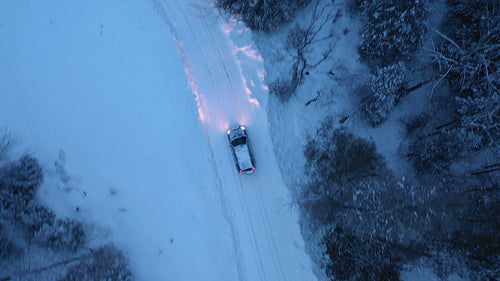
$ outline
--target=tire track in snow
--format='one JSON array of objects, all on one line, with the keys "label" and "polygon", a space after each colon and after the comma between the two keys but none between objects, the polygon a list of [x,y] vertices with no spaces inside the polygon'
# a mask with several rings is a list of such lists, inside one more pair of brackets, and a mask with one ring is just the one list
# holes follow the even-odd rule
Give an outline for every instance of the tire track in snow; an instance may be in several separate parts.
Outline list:
[{"label": "tire track in snow", "polygon": [[[241,105],[235,94],[235,90],[231,79],[229,75],[229,71],[227,69],[225,61],[225,56],[223,56],[219,46],[215,41],[214,38],[215,37],[211,28],[207,28],[210,33],[209,39],[210,39],[212,44],[215,48],[217,53],[217,57],[223,61],[222,65],[226,79],[229,85],[229,90],[233,99],[238,105],[238,109],[240,109]],[[204,16],[203,20],[204,18],[205,27],[209,27],[209,24]]]},{"label": "tire track in snow", "polygon": [[260,181],[258,181],[258,186],[253,190],[258,189],[259,200],[261,204],[262,208],[259,208],[262,220],[265,222],[266,231],[270,240],[272,243],[274,250],[273,254],[274,262],[279,270],[279,272],[282,278],[282,279],[279,280],[288,280],[288,278],[283,268],[279,249],[278,251],[276,240],[274,235],[272,231],[271,225],[269,220],[269,216],[262,192]]},{"label": "tire track in snow", "polygon": [[[249,202],[246,196],[245,190],[240,178],[233,175],[234,182],[239,182],[240,189],[236,191],[238,200],[243,208],[246,227],[252,234],[250,238],[252,242],[254,250],[257,255],[256,259],[257,267],[260,276],[260,280],[269,280],[263,265],[264,257],[262,250],[258,243],[256,229],[255,225],[258,224],[264,232],[270,254],[266,257],[271,257],[270,261],[273,265],[279,280],[288,280],[282,265],[283,264],[278,249],[275,237],[272,231],[269,215],[262,193],[260,183],[254,187],[260,190],[252,192],[251,197],[255,197],[255,202],[260,202],[257,208],[258,215],[254,212],[250,212]],[[206,48],[201,46],[197,39],[194,35],[192,42],[196,47],[202,63],[210,79],[214,92],[222,86],[226,88],[230,92],[231,102],[237,111],[242,113],[240,100],[236,95],[235,87],[227,66],[227,59],[219,45],[220,43],[216,42],[214,34],[205,16],[203,17],[204,23],[203,28],[213,53],[219,63],[208,66],[206,57],[204,53]],[[217,187],[221,203],[228,209],[229,202],[225,198],[222,181],[217,168],[215,168],[217,176]],[[178,1],[173,1],[177,8],[172,11],[180,11],[191,34],[197,34],[200,30],[194,30],[182,6]],[[186,66],[190,68],[189,60],[176,31],[174,24],[169,24],[178,42],[178,47],[185,62]],[[210,158],[216,164],[216,159],[212,141],[211,143],[209,130],[203,121],[203,128],[205,136],[210,147]],[[222,73],[225,81],[222,81],[221,85],[216,85],[211,74],[218,75]],[[239,260],[238,270],[240,279],[245,278],[241,262]],[[219,109],[223,108],[220,103],[219,99],[215,98],[210,101],[215,103]],[[199,105],[204,108],[201,110],[207,110],[206,105],[203,101]],[[238,72],[242,76],[241,67],[237,64]],[[238,230],[234,229],[233,234],[238,235]],[[234,247],[241,247],[238,241]],[[215,67],[221,71],[212,71]],[[205,97],[200,95],[199,97],[202,101]],[[232,220],[232,227],[236,227]],[[246,84],[242,79],[241,83]],[[228,156],[232,159],[232,154]],[[260,220],[257,220],[256,214]],[[189,68],[188,72],[192,72]]]},{"label": "tire track in snow", "polygon": [[[276,239],[272,231],[271,222],[270,224],[269,215],[264,198],[262,194],[262,188],[258,177],[256,185],[255,183],[252,189],[254,191],[258,189],[257,195],[259,195],[258,202],[259,200],[261,208],[258,208],[262,222],[264,222],[265,231],[268,238],[268,241],[272,241],[272,246],[274,251],[272,251],[273,257],[273,262],[275,266],[278,270],[281,277],[280,280],[289,280],[282,265],[283,264],[281,259],[280,252],[277,246]],[[210,38],[217,49],[217,54],[219,58],[223,61],[224,68],[227,80],[231,86],[231,90],[233,89],[232,82],[229,76],[227,69],[225,65],[225,57],[223,56],[218,44],[215,43],[213,39],[214,39],[213,31],[210,29],[211,38]],[[248,213],[249,211],[246,196],[243,196],[246,207]],[[240,179],[239,179],[241,187],[241,192],[245,194],[245,190],[242,184]],[[242,76],[243,74],[241,66],[238,64],[238,70]],[[244,86],[248,87],[245,82],[250,78],[246,77],[243,81]],[[205,23],[208,25],[206,18],[205,19]],[[231,92],[234,98],[234,91]],[[231,42],[232,46],[235,44]]]},{"label": "tire track in snow", "polygon": [[[259,208],[260,212],[259,212],[262,220],[265,224],[264,225],[268,237],[268,241],[272,241],[273,253],[273,261],[276,267],[279,271],[281,278],[280,280],[288,280],[287,275],[284,273],[286,272],[283,268],[279,249],[278,249],[275,236],[274,236],[269,218],[269,213],[266,206],[262,192],[262,186],[260,182],[259,178],[257,178],[257,184],[255,184],[253,190],[259,189],[257,193],[259,196],[258,200],[262,208]],[[247,87],[249,86],[245,83],[251,78],[247,77],[246,76],[242,83]],[[240,73],[240,75],[244,75],[241,67],[238,63],[238,70]],[[217,44],[218,52],[218,56],[224,59]],[[228,75],[226,70],[226,76],[228,80],[230,80]],[[227,40],[231,40],[231,44],[234,45],[234,44],[230,38]],[[214,33],[211,30],[212,38]],[[242,193],[244,190],[242,187]],[[264,120],[266,123],[268,121]]]},{"label": "tire track in snow", "polygon": [[[238,280],[247,280],[244,264],[241,260],[243,257],[240,244],[238,231],[232,214],[234,211],[223,198],[225,197],[222,186],[222,182],[216,166],[210,166],[214,173],[216,181],[215,184],[223,215],[230,229],[230,236],[232,240],[233,248],[237,271],[238,276]],[[179,38],[174,25],[170,21],[166,13],[162,4],[157,1],[153,2],[153,3],[166,21],[169,28],[175,39],[179,53],[185,65],[185,67],[190,68],[189,62],[186,54],[181,44],[179,44]],[[207,141],[209,150],[209,157],[212,162],[215,163],[215,158],[207,127],[202,125],[204,134]],[[204,61],[207,71],[209,71],[208,67]]]},{"label": "tire track in snow", "polygon": [[[278,270],[281,277],[280,280],[289,280],[284,272],[281,260],[277,246],[276,240],[271,230],[271,226],[267,209],[263,197],[260,184],[259,183],[258,188],[260,197],[259,200],[261,203],[262,208],[258,208],[259,210],[264,210],[264,214],[260,211],[260,215],[261,219],[264,223],[265,230],[268,240],[272,242],[273,252],[272,250],[273,263]],[[215,36],[211,28],[207,28],[209,24],[205,16],[203,18],[206,31],[207,29],[210,35],[208,37],[213,47],[215,47],[216,55],[221,62],[226,80],[231,95],[238,105],[238,110],[241,106],[239,100],[235,94],[235,87],[234,87],[226,65],[226,57],[223,55],[219,45],[215,40]],[[244,188],[240,178],[236,178],[240,185],[241,192],[238,192],[239,199],[244,203],[246,216],[249,224],[252,231],[254,243],[259,256],[262,256],[260,248],[256,240],[256,236],[254,224],[251,218],[250,214],[248,201],[244,195]],[[265,272],[261,268],[263,280],[267,280]],[[180,8],[186,18],[185,12],[181,6]],[[262,262],[260,258],[259,261],[260,267],[262,267]],[[201,48],[199,52],[202,52]],[[240,75],[244,75],[241,72]]]},{"label": "tire track in snow", "polygon": [[[250,216],[248,205],[245,199],[241,200],[241,193],[237,193],[240,197],[240,202],[243,201],[245,202],[246,212],[245,211],[246,218],[246,222],[248,226],[252,232],[252,239],[254,246],[255,250],[260,258],[262,255],[259,245],[256,239],[257,235],[256,235],[254,226]],[[227,87],[229,84],[229,91],[232,97],[232,103],[237,102],[237,108],[240,109],[240,104],[238,100],[235,95],[234,87],[231,80],[225,63],[222,63],[223,70],[225,75],[227,84],[225,86]],[[212,47],[216,48],[217,56],[222,62],[225,57],[221,55],[221,51],[217,43],[215,42],[213,33],[210,28],[205,28],[209,25],[204,17],[205,23],[204,28],[208,30],[210,34],[209,38],[212,44]],[[203,49],[195,37],[194,41],[198,48],[199,52],[202,56],[202,60],[204,65],[207,69],[208,74],[211,75],[208,66],[207,61],[203,52]],[[195,32],[191,25],[189,21],[189,17],[187,17],[185,12],[181,5],[177,1],[176,3],[178,7],[186,21],[192,35]],[[262,259],[258,258],[258,263],[259,273],[261,277],[260,281],[261,280],[268,280],[265,276],[265,272],[263,268]],[[206,134],[206,137],[210,147],[211,154],[211,158],[215,164],[216,163],[212,145],[208,133],[206,126],[204,126],[204,130]],[[223,199],[225,198],[224,192],[220,186],[220,200],[226,204],[227,204],[227,200]],[[215,90],[215,83],[211,78],[212,85]],[[219,182],[220,180],[219,174],[217,175]],[[241,181],[237,180],[241,186]]]}]

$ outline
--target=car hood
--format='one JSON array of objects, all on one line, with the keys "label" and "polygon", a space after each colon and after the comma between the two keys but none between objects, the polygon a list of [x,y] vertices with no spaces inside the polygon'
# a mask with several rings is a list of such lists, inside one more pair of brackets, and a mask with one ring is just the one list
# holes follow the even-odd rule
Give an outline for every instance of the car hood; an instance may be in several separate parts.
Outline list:
[{"label": "car hood", "polygon": [[238,138],[245,136],[246,136],[244,131],[238,128],[231,130],[229,137],[230,141],[231,141]]}]

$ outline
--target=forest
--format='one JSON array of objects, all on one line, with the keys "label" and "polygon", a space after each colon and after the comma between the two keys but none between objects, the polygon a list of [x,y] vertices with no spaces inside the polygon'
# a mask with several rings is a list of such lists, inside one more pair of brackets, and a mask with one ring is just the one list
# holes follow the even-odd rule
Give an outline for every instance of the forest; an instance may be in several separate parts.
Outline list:
[{"label": "forest", "polygon": [[[470,280],[500,280],[500,148],[500,2],[488,0],[387,0],[349,0],[343,4],[347,13],[361,22],[360,42],[357,48],[359,60],[369,70],[365,84],[350,90],[353,97],[358,100],[356,120],[374,129],[381,127],[408,96],[417,94],[428,100],[424,108],[410,112],[398,121],[404,128],[398,156],[409,165],[403,176],[397,175],[388,167],[386,158],[380,153],[372,140],[359,137],[343,124],[346,119],[325,118],[303,148],[306,164],[303,171],[308,180],[302,186],[296,203],[300,206],[303,228],[318,234],[316,243],[324,249],[320,266],[329,280],[401,280],[401,272],[409,265],[425,265],[444,281],[452,273]],[[300,91],[306,69],[327,61],[332,52],[323,52],[311,63],[310,45],[316,40],[325,46],[333,42],[334,36],[325,36],[317,40],[322,29],[334,24],[339,15],[322,12],[318,7],[321,1],[273,1],[217,0],[216,4],[244,20],[257,34],[272,33],[289,22],[308,4],[315,6],[309,16],[316,23],[303,27],[290,28],[285,44],[294,58],[289,78],[270,82],[269,92],[285,104]]]}]

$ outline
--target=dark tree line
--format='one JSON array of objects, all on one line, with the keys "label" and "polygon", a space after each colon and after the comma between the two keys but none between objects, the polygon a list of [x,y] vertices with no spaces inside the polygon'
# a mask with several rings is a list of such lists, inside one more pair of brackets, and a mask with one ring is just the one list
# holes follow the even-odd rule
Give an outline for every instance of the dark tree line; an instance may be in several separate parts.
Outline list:
[{"label": "dark tree line", "polygon": [[423,186],[412,184],[403,180],[397,181],[386,166],[384,157],[377,152],[373,141],[360,138],[345,128],[335,128],[334,120],[326,120],[321,126],[314,137],[307,144],[304,151],[307,160],[306,169],[310,182],[304,187],[300,204],[314,231],[326,230],[320,243],[326,247],[325,256],[328,262],[323,265],[328,276],[333,280],[399,280],[399,274],[404,264],[415,260],[423,254],[423,237],[429,226],[428,220],[434,216],[432,205],[433,196]]},{"label": "dark tree line", "polygon": [[423,85],[408,85],[407,71],[406,64],[411,61],[415,53],[421,46],[428,32],[426,25],[429,14],[425,0],[394,0],[386,1],[380,0],[374,1],[352,0],[350,10],[361,18],[364,27],[361,34],[361,42],[358,49],[361,61],[365,63],[370,67],[371,77],[367,95],[361,105],[362,116],[370,126],[375,127],[384,122],[389,114],[402,96],[421,87]]},{"label": "dark tree line", "polygon": [[[384,158],[377,153],[373,142],[361,139],[342,128],[336,129],[331,120],[324,122],[303,150],[307,159],[306,172],[312,180],[304,187],[301,205],[314,228],[323,233],[323,238],[319,243],[325,246],[325,271],[332,280],[399,280],[399,274],[404,264],[425,261],[442,278],[456,272],[471,280],[500,280],[500,216],[500,152],[498,144],[500,133],[500,67],[500,1],[449,0],[447,4],[449,9],[441,28],[430,27],[435,42],[431,60],[427,64],[435,68],[435,78],[409,87],[406,66],[412,63],[411,55],[417,50],[428,29],[423,25],[426,15],[424,1],[403,1],[396,3],[389,1],[355,1],[353,10],[366,16],[360,51],[361,58],[367,62],[372,70],[372,77],[369,83],[370,95],[362,106],[363,115],[370,125],[376,126],[382,123],[400,98],[416,87],[428,82],[448,84],[450,91],[436,96],[425,111],[402,121],[406,126],[408,139],[407,156],[417,174],[412,180],[398,180],[387,170]],[[397,33],[404,29],[399,24],[420,29],[413,33]],[[390,41],[382,38],[389,34],[396,37],[395,46],[389,47]],[[477,167],[468,170],[461,163],[466,159]],[[409,14],[417,18],[398,22]]]},{"label": "dark tree line", "polygon": [[[450,106],[448,120],[456,122],[451,126],[446,126],[437,131],[435,136],[421,140],[427,143],[424,147],[436,147],[435,153],[447,154],[446,147],[442,147],[441,143],[453,140],[455,147],[455,153],[462,154],[483,149],[492,149],[493,153],[498,153],[500,134],[500,46],[500,1],[467,1],[448,1],[449,11],[443,23],[442,32],[437,31],[440,40],[433,53],[433,62],[440,75],[446,79],[450,88],[450,94],[448,102]],[[423,154],[416,140],[414,152],[418,154]],[[444,158],[454,159],[453,155]],[[449,160],[443,164],[450,164]]]},{"label": "dark tree line", "polygon": [[[417,112],[400,120],[406,126],[405,145],[402,150],[416,173],[407,179],[394,178],[372,141],[363,139],[327,119],[303,149],[307,164],[304,170],[310,179],[303,189],[299,203],[311,229],[321,235],[320,244],[325,247],[323,268],[330,280],[398,280],[403,266],[415,262],[426,262],[443,280],[449,273],[458,273],[471,280],[500,280],[500,172],[500,152],[499,148],[500,126],[500,2],[488,0],[444,0],[448,10],[440,26],[429,26],[429,5],[436,1],[428,0],[350,0],[350,12],[359,16],[363,24],[358,52],[361,60],[370,68],[370,78],[360,106],[361,117],[373,128],[385,122],[393,109],[404,96],[428,84],[433,86],[427,96],[432,98],[424,112]],[[319,18],[308,27],[297,26],[289,31],[285,45],[297,63],[292,66],[291,81],[277,81],[269,87],[282,101],[287,101],[300,83],[306,67],[316,64],[306,60],[316,30],[335,22],[335,16],[324,23]],[[266,1],[217,1],[220,6],[242,16],[251,28],[269,31],[275,29],[277,24],[293,19],[286,12],[276,20],[266,21],[266,12],[259,12]],[[421,49],[426,39],[432,40],[432,50]],[[272,1],[265,7],[273,6],[275,11],[285,8]],[[430,76],[418,81],[411,81],[410,75],[419,77]],[[310,1],[298,1],[299,5],[289,5],[293,9]],[[433,92],[443,85],[438,94]],[[472,163],[468,169],[464,162]]]},{"label": "dark tree line", "polygon": [[474,177],[456,177],[445,182],[418,178],[413,180],[395,178],[387,167],[383,156],[378,153],[372,141],[360,138],[344,128],[336,128],[332,120],[326,120],[305,147],[304,154],[307,160],[305,170],[311,180],[304,187],[299,203],[314,232],[319,230],[323,238],[317,242],[325,246],[325,262],[323,266],[328,277],[334,280],[400,280],[400,273],[406,264],[425,261],[442,278],[453,272],[458,272],[471,280],[497,280],[500,276],[500,271],[497,265],[500,258],[500,219],[497,215],[500,207],[500,188],[497,177],[485,174]]},{"label": "dark tree line", "polygon": [[[31,246],[39,247],[43,251],[63,254],[62,256],[76,256],[67,260],[52,263],[43,268],[33,269],[28,268],[23,272],[12,272],[12,275],[4,276],[0,274],[0,280],[11,280],[25,276],[34,276],[49,269],[58,268],[64,273],[65,269],[60,266],[68,266],[78,261],[79,263],[71,266],[66,274],[61,274],[61,280],[133,280],[127,261],[120,250],[111,245],[105,245],[94,250],[87,250],[88,231],[84,224],[73,219],[65,218],[59,218],[49,209],[39,204],[36,200],[35,195],[43,180],[43,172],[38,160],[26,154],[16,161],[6,161],[6,157],[1,159],[0,170],[0,262],[4,263],[15,262],[22,259]],[[0,147],[4,147],[4,154],[8,152],[10,137],[6,135],[0,139]]]},{"label": "dark tree line", "polygon": [[414,140],[410,146],[409,155],[418,171],[422,173],[449,174],[449,169],[454,163],[467,156],[487,150],[498,159],[499,155],[500,125],[500,47],[498,43],[500,39],[500,3],[496,1],[455,1],[448,1],[449,11],[443,23],[442,31],[435,30],[438,36],[439,42],[433,52],[433,62],[439,74],[449,84],[450,92],[444,99],[433,103],[443,105],[437,106],[431,114],[441,116],[437,123],[432,117],[424,124],[419,132],[420,136]]}]

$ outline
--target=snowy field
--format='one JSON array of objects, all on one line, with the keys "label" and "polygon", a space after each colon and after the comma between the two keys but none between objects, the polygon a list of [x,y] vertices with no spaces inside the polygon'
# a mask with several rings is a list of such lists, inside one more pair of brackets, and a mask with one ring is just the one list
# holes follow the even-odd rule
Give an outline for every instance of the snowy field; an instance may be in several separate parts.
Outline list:
[{"label": "snowy field", "polygon": [[[138,280],[316,280],[299,231],[297,210],[291,207],[292,202],[274,156],[266,113],[267,88],[263,83],[264,75],[263,62],[251,40],[250,32],[237,22],[223,23],[207,1],[160,0],[154,1],[67,1],[0,1],[0,125],[17,136],[18,148],[26,149],[42,162],[47,177],[39,193],[40,200],[62,216],[71,216],[95,225],[94,242],[113,241],[127,252]],[[235,124],[247,125],[256,158],[257,174],[248,177],[237,175],[224,130]]]}]

